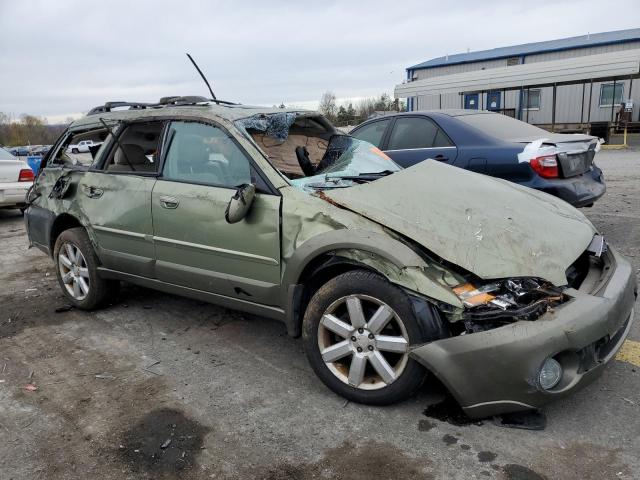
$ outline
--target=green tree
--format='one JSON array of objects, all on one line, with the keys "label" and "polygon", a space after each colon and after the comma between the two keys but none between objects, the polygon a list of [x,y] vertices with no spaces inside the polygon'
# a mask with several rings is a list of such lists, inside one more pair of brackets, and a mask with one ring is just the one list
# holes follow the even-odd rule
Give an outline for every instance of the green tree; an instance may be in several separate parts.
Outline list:
[{"label": "green tree", "polygon": [[322,95],[319,106],[319,111],[326,117],[331,121],[336,121],[336,97],[334,93],[330,91],[327,91]]},{"label": "green tree", "polygon": [[349,117],[347,111],[344,106],[341,105],[338,109],[336,120],[338,126],[344,126],[349,124]]}]

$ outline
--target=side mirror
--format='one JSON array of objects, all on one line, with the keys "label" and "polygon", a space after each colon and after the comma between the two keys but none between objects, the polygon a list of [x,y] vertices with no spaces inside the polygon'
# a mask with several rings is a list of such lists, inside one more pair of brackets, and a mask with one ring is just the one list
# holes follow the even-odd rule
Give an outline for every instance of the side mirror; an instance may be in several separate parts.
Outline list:
[{"label": "side mirror", "polygon": [[243,184],[237,188],[235,193],[230,200],[225,211],[225,218],[227,222],[231,224],[236,223],[245,218],[252,204],[255,194],[255,185],[251,184]]}]

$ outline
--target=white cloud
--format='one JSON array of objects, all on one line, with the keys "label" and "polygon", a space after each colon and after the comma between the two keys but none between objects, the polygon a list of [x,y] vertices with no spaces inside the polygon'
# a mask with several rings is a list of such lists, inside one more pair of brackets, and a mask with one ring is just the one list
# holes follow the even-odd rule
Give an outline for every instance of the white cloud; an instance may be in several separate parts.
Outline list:
[{"label": "white cloud", "polygon": [[208,93],[183,52],[190,51],[210,79],[219,98],[247,103],[271,105],[281,104],[315,107],[324,90],[331,90],[341,99],[371,96],[389,91],[404,78],[406,67],[437,56],[581,34],[636,27],[640,12],[638,0],[619,0],[615,9],[625,15],[598,16],[602,4],[593,0],[550,1],[462,0],[445,4],[435,1],[338,1],[308,2],[270,1],[221,2],[205,1],[112,1],[107,2],[24,0],[13,2],[0,0],[0,110],[18,115],[24,113],[66,118],[67,112],[82,112],[110,100],[156,101],[164,95]]}]

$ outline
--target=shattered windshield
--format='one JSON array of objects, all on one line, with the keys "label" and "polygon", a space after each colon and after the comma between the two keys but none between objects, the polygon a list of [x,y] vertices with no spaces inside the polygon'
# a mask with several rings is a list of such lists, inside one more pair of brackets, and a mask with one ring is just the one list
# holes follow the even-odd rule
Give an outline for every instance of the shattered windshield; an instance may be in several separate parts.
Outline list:
[{"label": "shattered windshield", "polygon": [[308,192],[322,189],[341,188],[349,187],[357,184],[372,181],[403,169],[376,147],[369,143],[346,135],[334,135],[330,140],[326,151],[314,175],[296,179],[290,180],[291,184]]}]

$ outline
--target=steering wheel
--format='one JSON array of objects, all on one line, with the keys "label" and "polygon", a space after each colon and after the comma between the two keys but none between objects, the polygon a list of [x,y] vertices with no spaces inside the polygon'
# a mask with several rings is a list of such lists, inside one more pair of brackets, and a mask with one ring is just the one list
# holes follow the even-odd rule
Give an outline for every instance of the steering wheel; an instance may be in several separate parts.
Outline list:
[{"label": "steering wheel", "polygon": [[305,176],[313,176],[316,172],[316,168],[313,166],[309,157],[309,152],[305,146],[298,146],[295,150],[296,156],[299,164]]}]

